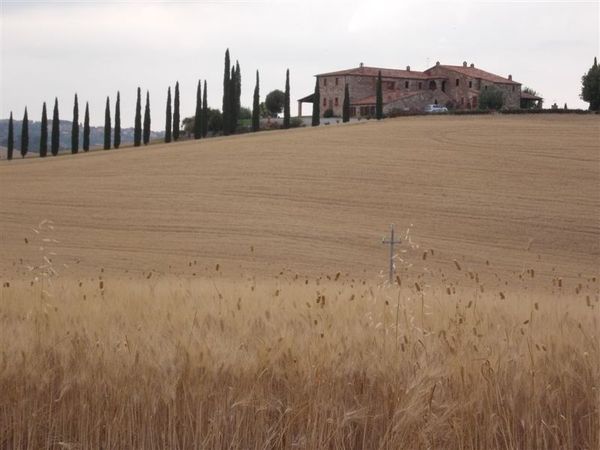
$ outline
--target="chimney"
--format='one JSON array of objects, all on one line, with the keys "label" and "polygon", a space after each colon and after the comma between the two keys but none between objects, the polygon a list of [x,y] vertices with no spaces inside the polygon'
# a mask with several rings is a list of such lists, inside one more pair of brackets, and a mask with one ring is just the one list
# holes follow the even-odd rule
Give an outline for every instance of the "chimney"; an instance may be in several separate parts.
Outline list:
[{"label": "chimney", "polygon": [[440,64],[440,62],[438,61],[436,61],[436,66],[439,66]]},{"label": "chimney", "polygon": [[475,67],[474,63],[471,63],[470,66],[471,68],[475,68]]},{"label": "chimney", "polygon": [[508,79],[512,81],[512,76],[510,73],[508,76]]},{"label": "chimney", "polygon": [[362,68],[364,67],[364,63],[362,62],[360,62],[360,66],[359,64],[360,68]]},{"label": "chimney", "polygon": [[410,71],[411,69],[409,65],[407,66],[406,67],[406,71]]},{"label": "chimney", "polygon": [[463,67],[467,67],[467,63],[465,60],[463,63]]}]

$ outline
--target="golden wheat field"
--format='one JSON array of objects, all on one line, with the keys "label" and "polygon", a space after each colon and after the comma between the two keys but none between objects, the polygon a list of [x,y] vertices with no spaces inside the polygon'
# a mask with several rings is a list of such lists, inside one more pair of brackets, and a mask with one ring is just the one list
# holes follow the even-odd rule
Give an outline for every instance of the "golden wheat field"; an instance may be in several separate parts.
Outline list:
[{"label": "golden wheat field", "polygon": [[[0,161],[0,448],[102,449],[595,449],[600,448],[600,149],[600,120],[595,116],[537,116],[422,117],[273,132],[42,159]],[[395,256],[396,281],[387,282],[388,249],[380,241],[393,222],[402,241]]]}]

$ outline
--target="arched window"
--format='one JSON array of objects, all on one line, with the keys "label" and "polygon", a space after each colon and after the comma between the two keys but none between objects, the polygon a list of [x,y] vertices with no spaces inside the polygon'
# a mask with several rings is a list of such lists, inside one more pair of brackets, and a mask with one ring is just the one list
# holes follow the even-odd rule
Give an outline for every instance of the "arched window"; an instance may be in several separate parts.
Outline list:
[{"label": "arched window", "polygon": [[436,82],[433,80],[432,79],[429,83],[429,89],[431,90],[435,90],[436,88]]}]

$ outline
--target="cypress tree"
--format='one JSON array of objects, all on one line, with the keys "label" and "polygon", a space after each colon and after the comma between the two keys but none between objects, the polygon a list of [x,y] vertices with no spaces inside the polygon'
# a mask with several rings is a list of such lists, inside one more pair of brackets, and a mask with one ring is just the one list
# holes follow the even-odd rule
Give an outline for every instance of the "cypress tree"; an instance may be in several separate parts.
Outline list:
[{"label": "cypress tree", "polygon": [[381,71],[379,71],[377,80],[376,89],[376,116],[377,120],[381,120],[383,117],[383,107],[382,84],[382,80]]},{"label": "cypress tree", "polygon": [[349,87],[347,83],[345,85],[344,97],[343,108],[343,122],[349,122],[350,118],[350,104]]},{"label": "cypress tree", "polygon": [[287,69],[286,72],[285,94],[284,101],[284,109],[283,128],[286,129],[290,127],[290,92],[289,73],[289,69]]},{"label": "cypress tree", "polygon": [[194,139],[199,139],[202,135],[202,123],[203,119],[202,112],[202,99],[201,95],[202,91],[202,84],[200,79],[197,86],[196,101],[196,106],[194,120]]},{"label": "cypress tree", "polygon": [[180,102],[179,89],[179,85],[178,80],[176,83],[174,97],[174,101],[173,124],[173,140],[176,141],[179,139],[180,127]]},{"label": "cypress tree", "polygon": [[76,93],[74,99],[73,116],[72,123],[71,144],[71,148],[72,154],[78,153],[79,145],[79,126],[78,119],[79,121],[78,104],[78,97]]},{"label": "cypress tree", "polygon": [[594,61],[592,66],[582,78],[582,85],[580,97],[583,101],[589,102],[589,109],[592,111],[600,111],[600,67],[597,62],[597,58],[594,56]]},{"label": "cypress tree", "polygon": [[106,150],[110,149],[111,145],[111,123],[110,108],[109,97],[107,97],[105,111],[104,137],[104,149]]},{"label": "cypress tree", "polygon": [[236,111],[235,107],[236,103],[236,69],[234,65],[231,69],[231,75],[229,85],[229,113],[228,130],[228,134],[235,133],[236,123],[236,117],[235,119]]},{"label": "cypress tree", "polygon": [[28,152],[29,146],[28,120],[28,115],[27,108],[25,108],[22,125],[21,136],[21,155],[23,159]]},{"label": "cypress tree", "polygon": [[60,142],[60,123],[57,98],[55,98],[55,102],[53,114],[52,130],[51,141],[51,152],[54,157],[58,154]]},{"label": "cypress tree", "polygon": [[9,119],[8,130],[7,151],[7,159],[11,161],[13,157],[14,141],[13,118],[12,112],[11,110]]},{"label": "cypress tree", "polygon": [[240,114],[241,108],[241,72],[239,62],[236,60],[235,76],[233,89],[234,93],[233,111],[232,129],[232,133],[236,132]]},{"label": "cypress tree", "polygon": [[41,122],[40,142],[39,153],[40,157],[46,157],[48,148],[48,134],[47,113],[46,104],[44,101],[43,106]]},{"label": "cypress tree", "polygon": [[137,95],[135,115],[134,126],[134,146],[137,147],[141,145],[142,137],[142,130],[141,107],[141,90],[139,86],[137,89]]},{"label": "cypress tree", "polygon": [[223,134],[228,136],[229,132],[229,124],[231,120],[230,113],[230,73],[231,75],[230,58],[229,49],[227,49],[225,55],[224,73],[223,90],[223,105],[222,109],[223,127]]},{"label": "cypress tree", "polygon": [[208,116],[207,93],[207,82],[205,79],[204,84],[203,100],[202,115],[202,137],[206,137],[208,133]]},{"label": "cypress tree", "polygon": [[121,137],[121,132],[120,109],[120,94],[118,91],[115,107],[115,115],[114,138],[114,148],[117,149],[120,147]]},{"label": "cypress tree", "polygon": [[256,83],[254,91],[253,101],[252,120],[252,131],[255,132],[259,131],[260,123],[260,112],[259,81],[259,73],[257,69],[256,74]]},{"label": "cypress tree", "polygon": [[84,118],[83,141],[83,148],[84,152],[85,152],[89,151],[90,143],[90,135],[89,112],[89,106],[88,102],[86,102],[86,106]]},{"label": "cypress tree", "polygon": [[320,126],[320,92],[319,81],[317,77],[316,81],[313,99],[312,122],[312,126]]},{"label": "cypress tree", "polygon": [[146,101],[145,108],[144,116],[143,135],[143,140],[144,146],[148,144],[150,139],[151,121],[150,108],[149,91],[147,91]]},{"label": "cypress tree", "polygon": [[172,124],[171,101],[171,93],[170,88],[169,86],[168,91],[166,110],[165,136],[165,142],[170,144],[171,140]]}]

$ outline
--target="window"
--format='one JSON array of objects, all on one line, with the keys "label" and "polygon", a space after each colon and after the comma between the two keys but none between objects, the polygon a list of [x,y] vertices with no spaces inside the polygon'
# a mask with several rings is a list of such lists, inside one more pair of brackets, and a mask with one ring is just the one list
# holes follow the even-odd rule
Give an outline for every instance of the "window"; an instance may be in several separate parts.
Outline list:
[{"label": "window", "polygon": [[461,105],[464,105],[465,101],[465,99],[463,96],[461,99]]},{"label": "window", "polygon": [[335,97],[335,106],[339,106],[339,104],[338,97]]},{"label": "window", "polygon": [[409,81],[405,81],[405,88],[408,89],[409,87]]},{"label": "window", "polygon": [[469,88],[472,88],[472,81],[469,81]]},{"label": "window", "polygon": [[515,90],[515,86],[513,84],[512,88],[512,92],[516,91]]},{"label": "window", "polygon": [[422,89],[422,82],[419,82],[418,84],[418,88],[419,90]]},{"label": "window", "polygon": [[488,88],[487,84],[485,87],[484,85],[484,90],[487,90]]},{"label": "window", "polygon": [[458,87],[460,83],[460,80],[457,78],[455,82],[455,85]]},{"label": "window", "polygon": [[327,105],[327,100],[325,97],[323,100],[323,107],[326,107]]},{"label": "window", "polygon": [[335,80],[335,85],[338,86],[339,82],[339,78],[336,77]]},{"label": "window", "polygon": [[327,78],[324,78],[323,81],[323,85],[326,86],[327,86]]}]

